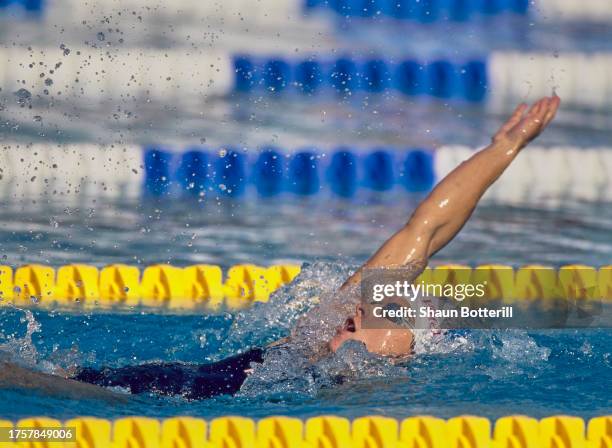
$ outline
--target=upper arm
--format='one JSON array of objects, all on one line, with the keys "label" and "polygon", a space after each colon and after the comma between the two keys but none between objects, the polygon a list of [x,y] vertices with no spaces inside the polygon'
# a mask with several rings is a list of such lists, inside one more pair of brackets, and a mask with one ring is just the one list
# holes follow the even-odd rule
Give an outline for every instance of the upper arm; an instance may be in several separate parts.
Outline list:
[{"label": "upper arm", "polygon": [[434,234],[434,229],[428,222],[426,218],[415,215],[406,225],[385,242],[375,254],[364,265],[364,267],[386,267],[401,266],[419,261],[427,261],[430,255],[431,244]]},{"label": "upper arm", "polygon": [[403,267],[409,265],[416,265],[424,269],[433,250],[432,243],[436,230],[436,224],[429,221],[427,214],[417,211],[411,218],[407,224],[384,243],[372,257],[354,274],[344,283],[343,288],[347,286],[357,284],[361,279],[361,273],[363,269],[381,267],[379,268]]}]

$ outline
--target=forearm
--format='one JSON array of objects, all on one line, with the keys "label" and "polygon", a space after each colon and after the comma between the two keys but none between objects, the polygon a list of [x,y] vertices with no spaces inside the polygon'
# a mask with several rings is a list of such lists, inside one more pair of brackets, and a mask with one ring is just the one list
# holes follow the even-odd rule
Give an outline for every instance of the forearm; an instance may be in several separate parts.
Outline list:
[{"label": "forearm", "polygon": [[543,98],[533,104],[528,112],[526,103],[519,105],[509,119],[505,122],[494,136],[492,144],[461,164],[445,177],[414,212],[406,225],[388,240],[383,245],[343,286],[350,285],[360,281],[362,268],[404,266],[411,267],[416,272],[426,266],[428,258],[447,244],[465,224],[482,196],[518,155],[521,149],[536,137],[553,120],[561,100],[556,96],[548,98]]},{"label": "forearm", "polygon": [[[517,156],[520,151],[520,147],[510,142],[500,141],[494,143],[475,154],[469,159],[463,162],[444,178],[416,210],[411,220],[427,220],[431,237],[431,242],[427,252],[427,257],[431,256],[447,244],[463,226],[470,216],[482,196],[487,190],[501,175]],[[409,222],[408,227],[413,223]]]},{"label": "forearm", "polygon": [[520,151],[514,144],[502,142],[495,142],[478,152],[451,171],[432,191],[426,200],[417,209],[417,213],[422,208],[433,214],[436,224],[443,225],[456,220],[457,214],[472,209],[491,184],[495,182],[516,157]]},{"label": "forearm", "polygon": [[360,270],[346,282],[345,286],[360,281],[362,268],[411,266],[415,271],[415,276],[426,266],[428,258],[446,245],[463,226],[470,216],[485,191],[498,178],[514,159],[519,151],[511,143],[495,142],[459,165],[440,182],[417,208],[406,225],[385,242]]},{"label": "forearm", "polygon": [[38,392],[51,396],[65,397],[73,399],[99,399],[111,402],[123,402],[127,401],[125,396],[100,387],[40,372],[29,370],[15,364],[4,362],[0,362],[0,388],[18,388],[34,390]]}]

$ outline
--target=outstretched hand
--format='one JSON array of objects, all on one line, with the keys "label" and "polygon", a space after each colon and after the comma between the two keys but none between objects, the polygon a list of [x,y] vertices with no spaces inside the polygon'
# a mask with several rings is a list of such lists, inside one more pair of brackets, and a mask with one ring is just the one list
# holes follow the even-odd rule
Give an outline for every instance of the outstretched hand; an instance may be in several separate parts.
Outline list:
[{"label": "outstretched hand", "polygon": [[515,110],[509,119],[500,128],[493,138],[493,142],[506,142],[519,149],[525,146],[542,132],[553,119],[560,104],[560,98],[555,95],[551,97],[544,97],[534,103],[527,112],[528,105],[524,103],[520,104]]}]

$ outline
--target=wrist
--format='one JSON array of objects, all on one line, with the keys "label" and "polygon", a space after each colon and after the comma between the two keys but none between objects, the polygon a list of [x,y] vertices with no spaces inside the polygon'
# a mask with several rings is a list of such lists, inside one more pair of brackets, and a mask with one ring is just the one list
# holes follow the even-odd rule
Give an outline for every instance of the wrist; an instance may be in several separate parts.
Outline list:
[{"label": "wrist", "polygon": [[516,154],[522,150],[528,143],[522,139],[509,138],[508,136],[503,136],[501,137],[496,137],[493,139],[492,146],[496,148],[497,151],[504,153],[508,155]]}]

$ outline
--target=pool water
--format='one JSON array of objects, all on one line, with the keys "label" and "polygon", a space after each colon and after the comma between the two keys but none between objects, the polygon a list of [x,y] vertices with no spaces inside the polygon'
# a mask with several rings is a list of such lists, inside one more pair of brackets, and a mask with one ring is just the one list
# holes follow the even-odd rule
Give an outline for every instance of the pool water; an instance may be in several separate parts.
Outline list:
[{"label": "pool water", "polygon": [[[123,313],[53,311],[0,307],[0,345],[17,361],[43,371],[74,366],[117,366],[154,361],[210,362],[285,336],[313,297],[336,286],[394,230],[403,223],[415,205],[404,197],[396,202],[379,202],[356,206],[345,203],[278,201],[273,204],[237,202],[196,210],[180,204],[163,210],[154,204],[132,207],[111,203],[100,209],[40,209],[35,213],[7,209],[0,221],[2,253],[7,264],[88,262],[101,266],[118,260],[143,265],[166,261],[180,266],[204,262],[228,266],[245,261],[263,264],[307,261],[302,273],[292,284],[276,293],[270,301],[241,312],[209,315],[130,310]],[[446,417],[467,412],[493,418],[514,412],[537,416],[564,413],[588,417],[611,412],[608,387],[612,378],[611,333],[609,329],[524,331],[509,330],[453,332],[439,345],[415,356],[405,367],[392,366],[349,343],[317,372],[285,364],[244,387],[239,397],[222,397],[196,402],[152,395],[130,396],[122,403],[65,399],[19,390],[1,390],[0,415],[15,417],[43,414],[64,418],[85,414],[109,417],[138,414],[163,417],[181,414],[209,417],[232,414],[260,417],[272,414],[307,416],[330,413],[352,417],[368,414],[384,414],[398,417],[414,414],[431,414]],[[607,264],[612,250],[609,234],[612,217],[607,210],[583,204],[568,204],[562,209],[480,207],[459,237],[431,261],[436,262],[480,263],[499,262],[515,265],[536,262],[556,266],[566,263]],[[341,386],[329,387],[329,379],[337,372],[350,379]]]},{"label": "pool water", "polygon": [[[94,415],[108,418],[129,415],[147,415],[157,417],[192,415],[207,417],[234,414],[256,417],[279,414],[303,417],[331,413],[352,417],[369,414],[381,414],[399,417],[415,414],[432,414],[443,417],[469,413],[495,418],[507,414],[527,414],[537,417],[553,414],[573,414],[586,418],[611,412],[608,387],[611,378],[610,330],[564,330],[535,332],[500,330],[491,332],[475,331],[457,334],[436,352],[415,356],[405,368],[388,366],[383,360],[370,357],[357,347],[345,346],[325,368],[329,371],[353,374],[353,378],[341,386],[327,387],[309,373],[284,366],[283,380],[274,387],[256,385],[237,397],[224,396],[194,403],[179,397],[168,398],[151,395],[127,396],[127,401],[121,403],[90,400],[70,400],[19,390],[3,390],[1,415],[13,418],[43,414],[63,418],[81,415]],[[35,356],[40,368],[49,368],[51,363],[63,365],[74,363],[97,366],[114,366],[161,360],[179,360],[189,362],[203,362],[234,351],[223,346],[235,330],[252,342],[269,342],[271,335],[286,333],[286,328],[274,328],[257,335],[248,335],[250,329],[232,328],[233,316],[168,316],[145,313],[124,315],[109,314],[72,315],[64,313],[35,312],[33,318],[41,328],[33,336],[33,345],[21,356]],[[2,333],[23,335],[26,325],[24,312],[2,308]],[[276,306],[274,301],[249,313],[263,313]]]},{"label": "pool water", "polygon": [[[100,266],[115,263],[127,263],[143,266],[162,262],[181,266],[200,263],[218,264],[224,268],[240,263],[270,264],[325,261],[355,264],[363,262],[394,232],[406,222],[421,197],[386,193],[381,196],[364,194],[351,200],[325,199],[320,197],[302,198],[290,195],[284,198],[197,203],[176,201],[172,202],[104,203],[94,200],[77,207],[45,204],[5,205],[0,208],[0,255],[4,264],[15,266],[30,263],[41,263],[56,266],[69,263],[85,263]],[[555,266],[576,263],[598,266],[610,263],[612,210],[600,204],[568,202],[561,207],[546,207],[536,203],[529,206],[517,207],[488,205],[479,207],[462,231],[433,261],[471,264],[502,263],[513,265],[537,263]]]}]

